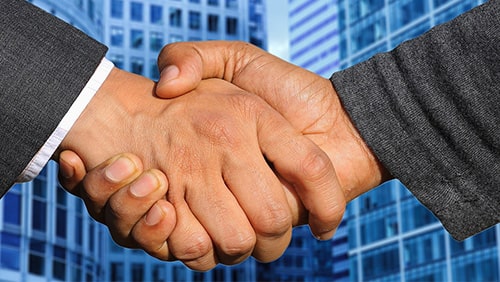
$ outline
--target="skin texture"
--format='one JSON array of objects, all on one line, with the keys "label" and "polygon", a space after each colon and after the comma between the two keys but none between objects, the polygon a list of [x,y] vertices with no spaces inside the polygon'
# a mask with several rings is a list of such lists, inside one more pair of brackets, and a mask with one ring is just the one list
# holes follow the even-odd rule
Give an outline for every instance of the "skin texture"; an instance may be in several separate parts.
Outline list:
[{"label": "skin texture", "polygon": [[[205,80],[189,93],[175,99],[160,99],[154,95],[155,85],[152,81],[114,68],[108,78],[60,146],[62,169],[61,180],[70,192],[82,197],[93,217],[107,225],[114,239],[121,245],[142,248],[155,257],[166,260],[179,259],[192,269],[205,270],[212,268],[218,263],[232,264],[240,262],[251,255],[262,261],[270,261],[280,257],[290,241],[292,225],[304,222],[304,211],[297,199],[297,195],[314,193],[316,201],[326,208],[312,213],[322,226],[316,230],[318,234],[329,237],[338,222],[332,220],[329,213],[336,214],[338,208],[344,209],[345,203],[332,165],[326,154],[294,128],[279,114],[261,99],[221,80]],[[74,154],[65,157],[65,150],[71,150],[82,159],[85,169],[72,168]],[[135,154],[113,160],[106,159],[121,152],[129,152]],[[84,170],[92,171],[79,185],[74,182],[85,174]],[[148,228],[163,231],[153,232],[147,233]],[[280,180],[290,188],[284,190]]]},{"label": "skin texture", "polygon": [[[225,80],[249,92],[259,96],[280,113],[298,130],[317,144],[327,153],[333,164],[347,202],[380,184],[391,177],[361,137],[344,108],[334,88],[329,80],[280,59],[250,44],[242,42],[214,41],[205,42],[188,42],[176,43],[165,46],[158,59],[161,77],[155,93],[160,97],[169,98],[176,97],[196,88],[203,79],[216,78]],[[305,197],[301,197],[303,202],[307,201]]]}]

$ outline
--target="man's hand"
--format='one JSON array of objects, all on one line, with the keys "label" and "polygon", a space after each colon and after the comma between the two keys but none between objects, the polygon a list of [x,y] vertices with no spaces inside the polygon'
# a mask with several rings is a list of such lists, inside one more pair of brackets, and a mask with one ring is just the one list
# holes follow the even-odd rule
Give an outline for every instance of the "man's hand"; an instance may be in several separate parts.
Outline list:
[{"label": "man's hand", "polygon": [[[210,269],[220,262],[227,264],[238,263],[251,254],[262,261],[270,261],[279,257],[289,243],[292,225],[300,221],[300,208],[293,193],[286,194],[273,171],[278,173],[283,181],[301,189],[327,191],[323,197],[332,195],[331,190],[341,192],[336,181],[334,170],[327,156],[309,140],[293,129],[278,113],[257,97],[222,81],[206,81],[188,95],[171,100],[158,99],[153,93],[155,84],[149,80],[115,69],[60,146],[61,150],[69,149],[81,156],[88,170],[94,168],[111,156],[123,152],[135,153],[143,162],[145,169],[158,168],[167,175],[168,187],[167,200],[174,206],[176,215],[176,225],[167,241],[169,247],[154,256],[167,260],[179,259],[188,266],[198,270]],[[103,207],[102,198],[87,191],[83,196],[87,203],[101,202],[90,209],[102,213]],[[106,203],[117,216],[127,210],[118,200]],[[116,225],[118,237],[127,237],[129,225]],[[343,197],[335,197],[328,202],[335,207],[344,208]],[[323,228],[318,234],[332,233],[331,229]],[[274,171],[267,164],[272,164]]]},{"label": "man's hand", "polygon": [[[161,76],[155,93],[160,97],[172,98],[196,88],[203,79],[218,78],[228,81],[245,90],[261,97],[286,118],[296,129],[319,145],[328,155],[333,163],[347,202],[376,186],[390,177],[387,172],[364,142],[344,109],[330,81],[306,70],[286,62],[250,44],[241,42],[207,41],[209,42],[190,42],[169,44],[163,49],[158,60]],[[332,197],[322,198],[321,190],[311,191],[296,190],[310,214],[309,223],[313,231],[321,229],[321,224],[326,222],[322,218],[336,219],[331,222],[340,223],[343,209],[337,208],[333,209],[330,202]]]},{"label": "man's hand", "polygon": [[121,154],[108,160],[91,170],[87,173],[82,160],[73,151],[63,151],[59,157],[59,163],[60,169],[59,180],[62,186],[69,192],[83,199],[91,216],[108,227],[115,242],[124,247],[142,249],[152,256],[161,258],[168,251],[167,240],[174,228],[176,223],[175,208],[165,199],[168,187],[165,175],[156,169],[144,171],[141,160],[137,156],[130,154]]}]

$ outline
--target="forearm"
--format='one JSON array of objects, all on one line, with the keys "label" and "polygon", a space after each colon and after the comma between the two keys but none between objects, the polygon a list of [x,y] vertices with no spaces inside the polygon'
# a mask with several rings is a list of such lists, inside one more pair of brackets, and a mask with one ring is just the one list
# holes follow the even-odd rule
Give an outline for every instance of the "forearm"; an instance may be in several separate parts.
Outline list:
[{"label": "forearm", "polygon": [[491,2],[446,24],[435,28],[423,36],[403,44],[391,52],[378,55],[366,62],[332,76],[332,81],[345,107],[364,139],[391,174],[402,181],[416,196],[423,203],[435,213],[454,237],[462,239],[480,231],[496,223],[500,212],[497,208],[500,196],[495,190],[500,184],[499,128],[500,94],[500,10],[498,1]]}]

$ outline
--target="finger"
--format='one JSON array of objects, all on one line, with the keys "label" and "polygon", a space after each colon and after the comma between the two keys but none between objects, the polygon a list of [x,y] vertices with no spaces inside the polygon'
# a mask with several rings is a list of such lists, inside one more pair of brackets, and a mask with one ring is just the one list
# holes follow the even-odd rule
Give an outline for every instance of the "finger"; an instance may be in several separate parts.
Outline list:
[{"label": "finger", "polygon": [[76,153],[72,151],[67,150],[60,153],[59,158],[59,181],[62,186],[70,193],[76,196],[79,196],[79,191],[78,186],[84,178],[86,174],[86,169],[82,161]]},{"label": "finger", "polygon": [[[186,191],[186,201],[193,213],[208,233],[212,240],[219,262],[228,265],[240,263],[251,255],[256,241],[255,233],[246,215],[235,198],[222,179],[220,172],[213,177],[197,181],[196,185],[205,189],[199,189],[195,192]],[[253,182],[247,182],[246,188],[250,188],[248,184]],[[243,167],[243,171],[249,168]]]},{"label": "finger", "polygon": [[181,261],[188,267],[194,270],[201,271],[206,271],[212,269],[218,264],[218,260],[213,248],[211,238],[190,210],[184,199],[178,199],[169,196],[168,201],[172,203],[175,208],[177,219],[175,228],[167,241],[168,246],[170,250],[170,254],[177,259]]},{"label": "finger", "polygon": [[[310,125],[310,120],[303,117],[314,115],[309,109],[321,104],[325,98],[323,93],[329,93],[332,87],[328,79],[322,78],[314,73],[289,63],[249,43],[238,41],[208,41],[204,42],[180,42],[166,45],[161,52],[158,59],[158,63],[161,74],[160,80],[156,88],[156,94],[163,98],[172,98],[184,94],[197,87],[202,79],[215,78],[223,79],[234,84],[240,88],[257,95],[262,98],[285,117],[296,129],[302,129]],[[284,76],[301,77],[293,81],[288,79],[286,84],[282,83]]]},{"label": "finger", "polygon": [[175,226],[176,222],[175,209],[170,203],[165,200],[160,200],[154,204],[148,212],[133,228],[131,232],[132,236],[139,246],[142,249],[150,255],[164,261],[168,261],[176,259],[170,254],[167,241]]},{"label": "finger", "polygon": [[[154,169],[144,173],[128,186],[119,190],[111,196],[105,208],[105,223],[108,227],[114,241],[120,245],[125,247],[134,248],[140,247],[131,235],[132,229],[135,225],[151,208],[158,201],[165,198],[167,191],[167,180],[163,173]],[[175,221],[171,223],[173,229]],[[149,233],[143,235],[149,237]]]},{"label": "finger", "polygon": [[140,175],[143,169],[142,162],[137,156],[130,154],[122,154],[112,158],[93,169],[89,171],[82,184],[78,186],[80,196],[84,201],[90,215],[99,222],[104,223],[105,221],[104,208],[109,198],[117,191],[131,182]]},{"label": "finger", "polygon": [[211,78],[220,78],[231,82],[233,74],[237,71],[238,56],[241,54],[254,54],[250,52],[234,52],[235,50],[242,51],[241,47],[247,47],[251,44],[240,42],[210,41],[208,42],[182,42],[169,44],[164,47],[161,52],[158,59],[158,64],[160,72],[160,79],[156,88],[156,92],[159,97],[168,98],[172,98],[183,94],[195,88],[202,79]]},{"label": "finger", "polygon": [[309,224],[314,235],[320,239],[328,239],[332,237],[343,216],[346,204],[343,192],[340,188],[333,165],[326,154],[310,140],[297,132],[289,126],[283,126],[284,120],[272,119],[264,113],[259,116],[258,128],[259,132],[259,141],[262,151],[268,160],[273,164],[274,168],[297,192],[309,214]]},{"label": "finger", "polygon": [[290,243],[292,231],[292,214],[283,188],[279,180],[268,165],[260,152],[259,145],[255,143],[253,149],[247,144],[242,152],[237,151],[233,154],[239,156],[237,159],[229,157],[225,164],[223,177],[227,185],[238,200],[246,214],[255,231],[257,241],[252,256],[258,260],[264,262],[270,262],[275,260],[281,256]]}]

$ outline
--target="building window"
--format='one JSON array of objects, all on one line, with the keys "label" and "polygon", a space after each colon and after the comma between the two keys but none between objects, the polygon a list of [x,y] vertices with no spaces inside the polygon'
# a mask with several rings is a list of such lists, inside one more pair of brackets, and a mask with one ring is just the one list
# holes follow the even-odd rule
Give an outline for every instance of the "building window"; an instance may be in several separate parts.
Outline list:
[{"label": "building window", "polygon": [[218,15],[208,15],[207,19],[208,31],[211,32],[217,32],[218,30],[218,25],[219,19]]},{"label": "building window", "polygon": [[94,1],[92,0],[88,0],[87,3],[88,3],[87,14],[90,19],[94,20],[95,12],[95,8]]},{"label": "building window", "polygon": [[56,191],[56,220],[55,224],[56,230],[55,229],[56,235],[56,236],[60,238],[65,239],[67,238],[67,224],[68,220],[67,215],[67,194],[62,188],[58,187]]},{"label": "building window", "polygon": [[150,37],[150,49],[153,51],[159,51],[163,46],[163,33],[159,32],[151,32]]},{"label": "building window", "polygon": [[229,17],[227,18],[226,19],[226,34],[229,35],[237,35],[238,26],[238,22],[237,18]]},{"label": "building window", "polygon": [[363,266],[363,276],[361,279],[362,281],[367,280],[374,280],[380,277],[397,273],[400,271],[399,261],[398,244],[392,244],[386,246],[377,248],[373,250],[367,252],[363,254],[362,262]]},{"label": "building window", "polygon": [[44,232],[46,231],[47,223],[47,185],[45,177],[45,174],[40,174],[33,182],[33,187],[32,194],[33,192],[32,203],[32,217],[31,215],[32,223],[32,229],[35,231]]},{"label": "building window", "polygon": [[136,21],[142,21],[143,19],[143,3],[133,2],[131,4],[131,20]]},{"label": "building window", "polygon": [[443,259],[445,255],[445,247],[444,238],[442,230],[438,230],[431,233],[424,234],[404,240],[404,259],[405,267],[409,268],[425,264],[429,265],[433,262]]},{"label": "building window", "polygon": [[[82,210],[83,206],[81,201],[79,199],[75,199],[75,207],[74,234],[74,239],[77,246],[82,246],[83,242],[83,229],[82,227],[83,223],[83,215]],[[121,58],[121,63],[123,66],[123,58]]]},{"label": "building window", "polygon": [[123,0],[112,0],[111,3],[111,17],[116,18],[123,18]]},{"label": "building window", "polygon": [[91,253],[95,253],[95,226],[93,221],[87,221],[88,225],[87,224],[88,240],[88,249],[90,252]]},{"label": "building window", "polygon": [[53,251],[52,273],[53,277],[57,279],[62,281],[66,280],[66,253],[64,249],[64,248],[58,246],[54,246]]},{"label": "building window", "polygon": [[3,222],[6,224],[12,225],[16,227],[20,227],[21,223],[22,213],[22,208],[21,195],[15,191],[11,191],[5,195],[3,201]]},{"label": "building window", "polygon": [[429,225],[437,221],[436,217],[426,208],[419,203],[415,198],[411,198],[404,201],[401,205],[401,209],[402,215],[405,220],[402,223],[402,228],[403,232],[408,232],[419,228],[425,226]]},{"label": "building window", "polygon": [[238,7],[238,1],[236,0],[226,0],[226,8],[231,9],[237,9]]},{"label": "building window", "polygon": [[151,5],[150,10],[150,22],[153,24],[162,24],[163,13],[163,9],[162,6],[156,5]]},{"label": "building window", "polygon": [[131,72],[135,73],[136,74],[142,75],[144,70],[144,61],[142,58],[134,57],[132,58],[131,59]]},{"label": "building window", "polygon": [[38,275],[43,276],[45,273],[45,242],[43,241],[32,239],[30,243],[29,266],[29,272]]},{"label": "building window", "polygon": [[201,16],[200,12],[190,11],[189,14],[189,28],[195,30],[199,30],[201,27]]},{"label": "building window", "polygon": [[133,263],[131,267],[131,277],[132,281],[143,281],[144,279],[144,268],[145,268],[143,264]]},{"label": "building window", "polygon": [[3,232],[1,234],[1,238],[0,259],[0,267],[5,269],[18,270],[20,269],[20,245],[21,241],[19,235]]},{"label": "building window", "polygon": [[167,275],[165,266],[161,264],[155,264],[153,265],[152,280],[155,281],[167,281]]},{"label": "building window", "polygon": [[114,281],[120,281],[124,280],[124,267],[123,263],[111,263],[111,280]]},{"label": "building window", "polygon": [[404,26],[423,16],[427,14],[429,10],[428,1],[418,1],[402,0],[404,1],[399,1],[392,4],[390,11],[393,16],[390,20],[391,31],[395,31]]},{"label": "building window", "polygon": [[110,37],[111,45],[114,46],[119,47],[123,47],[124,35],[124,33],[123,28],[114,26],[112,27],[111,28],[111,33]]},{"label": "building window", "polygon": [[177,35],[173,34],[171,35],[170,36],[169,43],[172,43],[179,42],[183,41],[183,37],[181,35]]},{"label": "building window", "polygon": [[200,2],[200,0],[189,0],[190,3],[195,3],[199,4]]},{"label": "building window", "polygon": [[177,265],[174,265],[173,268],[173,280],[176,281],[185,281],[187,278],[186,272],[185,268]]},{"label": "building window", "polygon": [[56,212],[56,236],[60,238],[66,239],[67,233],[67,212],[65,208],[63,207],[57,207]]},{"label": "building window", "polygon": [[75,252],[71,252],[70,254],[71,258],[71,265],[70,270],[71,276],[70,281],[79,281],[81,280],[82,272],[82,256],[79,254]]},{"label": "building window", "polygon": [[131,48],[138,49],[142,49],[144,44],[144,35],[142,30],[137,30],[133,29],[132,31],[131,29]]},{"label": "building window", "polygon": [[124,69],[124,57],[122,55],[118,55],[114,54],[109,56],[109,59],[116,67],[120,69]]},{"label": "building window", "polygon": [[169,22],[171,27],[181,27],[182,23],[182,13],[181,9],[177,8],[170,8],[169,13]]},{"label": "building window", "polygon": [[208,5],[213,6],[217,6],[219,5],[219,1],[217,0],[208,0]]},{"label": "building window", "polygon": [[152,59],[150,63],[150,78],[154,79],[155,80],[159,79],[160,74],[158,68],[157,61],[156,59]]}]

